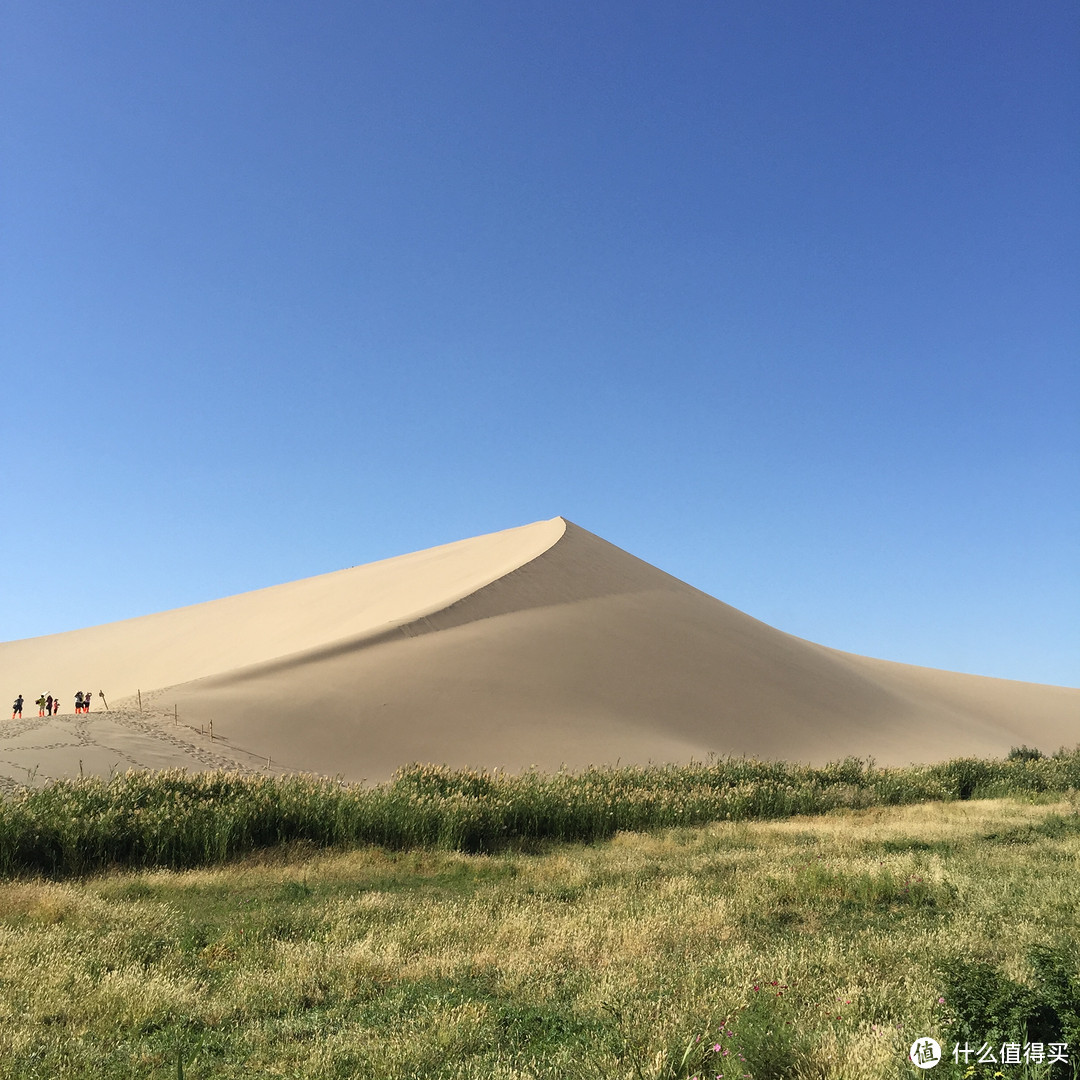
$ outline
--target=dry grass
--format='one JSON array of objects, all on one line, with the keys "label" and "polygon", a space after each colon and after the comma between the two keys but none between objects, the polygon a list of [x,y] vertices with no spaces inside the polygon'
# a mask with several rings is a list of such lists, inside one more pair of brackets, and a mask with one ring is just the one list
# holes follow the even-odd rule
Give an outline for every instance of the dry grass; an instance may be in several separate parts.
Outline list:
[{"label": "dry grass", "polygon": [[[1026,948],[1074,934],[1080,837],[1072,805],[1000,800],[879,808],[769,823],[720,824],[645,834],[622,833],[602,844],[489,856],[367,849],[251,857],[234,866],[181,872],[120,873],[79,883],[19,880],[0,885],[0,1077],[176,1077],[176,1050],[187,1056],[186,1077],[447,1077],[675,1077],[711,1063],[710,1076],[876,1078],[912,1075],[905,1050],[916,1033],[943,1036],[939,968],[953,957],[990,958],[1023,981]],[[703,1060],[695,1035],[716,1037],[727,1020],[722,1046],[743,1048],[749,1060],[729,1069],[737,1054]],[[1062,828],[1032,829],[1048,819]]]}]

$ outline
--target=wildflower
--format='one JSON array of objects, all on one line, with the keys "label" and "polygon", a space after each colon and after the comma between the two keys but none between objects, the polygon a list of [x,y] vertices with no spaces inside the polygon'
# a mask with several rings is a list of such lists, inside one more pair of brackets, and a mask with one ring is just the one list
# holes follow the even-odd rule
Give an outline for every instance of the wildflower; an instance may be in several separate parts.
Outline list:
[{"label": "wildflower", "polygon": [[939,996],[938,1001],[939,1004],[945,1004],[945,999],[943,996]]}]

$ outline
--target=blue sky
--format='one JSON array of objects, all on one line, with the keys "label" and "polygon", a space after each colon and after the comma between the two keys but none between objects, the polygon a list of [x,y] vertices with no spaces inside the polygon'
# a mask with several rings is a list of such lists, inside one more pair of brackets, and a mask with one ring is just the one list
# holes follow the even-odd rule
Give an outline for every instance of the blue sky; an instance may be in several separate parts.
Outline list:
[{"label": "blue sky", "polygon": [[758,618],[824,644],[894,660],[1080,686],[1080,139],[1080,10],[1072,2],[666,2],[221,2],[64,4],[9,0],[0,16],[0,397],[3,407],[0,640],[37,635],[193,603],[561,514]]}]

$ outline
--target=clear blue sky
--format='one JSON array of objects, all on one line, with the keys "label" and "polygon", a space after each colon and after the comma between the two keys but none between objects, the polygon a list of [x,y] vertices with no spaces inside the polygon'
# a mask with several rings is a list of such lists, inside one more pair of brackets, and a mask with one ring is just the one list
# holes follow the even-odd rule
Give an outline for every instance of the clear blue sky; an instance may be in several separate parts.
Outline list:
[{"label": "clear blue sky", "polygon": [[0,17],[0,384],[5,436],[0,452],[0,640],[32,636],[193,603],[561,514],[760,619],[821,643],[886,659],[1080,686],[1080,10],[1073,0],[903,2],[550,0],[77,3],[8,0]]}]

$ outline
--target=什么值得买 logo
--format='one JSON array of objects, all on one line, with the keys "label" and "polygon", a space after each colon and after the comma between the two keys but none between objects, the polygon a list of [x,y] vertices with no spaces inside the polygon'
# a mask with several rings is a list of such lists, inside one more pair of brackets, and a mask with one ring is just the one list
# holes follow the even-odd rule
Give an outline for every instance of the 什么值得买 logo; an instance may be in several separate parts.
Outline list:
[{"label": "\u4ec0\u4e48\u503c\u5f97\u4e70 logo", "polygon": [[[996,1047],[984,1042],[976,1048],[965,1042],[954,1044],[951,1056],[953,1062],[959,1064],[1051,1064],[1068,1062],[1068,1042],[1034,1043],[1003,1043]],[[909,1058],[916,1067],[925,1070],[934,1068],[942,1059],[942,1048],[936,1040],[927,1036],[919,1036],[909,1049]]]}]

